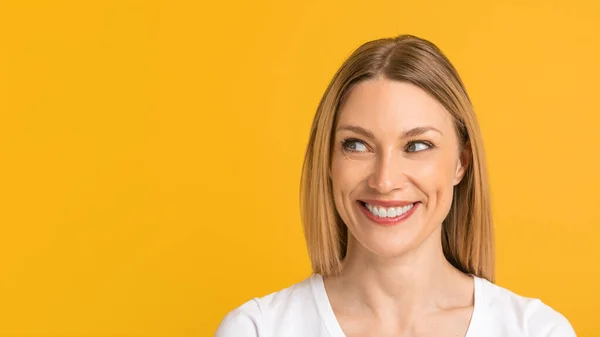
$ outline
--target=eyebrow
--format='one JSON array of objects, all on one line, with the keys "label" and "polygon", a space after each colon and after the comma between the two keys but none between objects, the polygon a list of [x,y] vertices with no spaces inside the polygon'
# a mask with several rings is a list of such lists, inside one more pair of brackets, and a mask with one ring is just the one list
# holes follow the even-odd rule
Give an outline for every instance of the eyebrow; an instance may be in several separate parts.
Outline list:
[{"label": "eyebrow", "polygon": [[[443,133],[438,129],[431,126],[420,126],[404,131],[401,138],[409,138],[418,136],[424,134],[429,131],[435,131],[443,136]],[[342,125],[336,129],[336,133],[337,132],[345,130],[354,132],[362,135],[369,138],[374,139],[374,135],[371,131],[360,126],[354,125]]]}]

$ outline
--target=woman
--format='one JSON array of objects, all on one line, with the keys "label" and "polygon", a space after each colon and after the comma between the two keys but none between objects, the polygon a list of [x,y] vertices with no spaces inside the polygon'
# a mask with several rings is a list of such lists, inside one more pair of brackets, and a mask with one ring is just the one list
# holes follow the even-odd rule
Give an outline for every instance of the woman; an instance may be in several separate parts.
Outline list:
[{"label": "woman", "polygon": [[301,207],[306,239],[314,274],[305,280],[281,291],[249,301],[226,316],[215,334],[219,337],[398,336],[508,336],[565,337],[576,335],[566,318],[537,299],[522,297],[494,284],[494,259],[491,211],[485,160],[480,130],[464,85],[452,64],[434,44],[414,36],[404,35],[395,38],[381,39],[366,43],[355,51],[337,72],[321,100],[313,123],[304,163],[301,186]]}]

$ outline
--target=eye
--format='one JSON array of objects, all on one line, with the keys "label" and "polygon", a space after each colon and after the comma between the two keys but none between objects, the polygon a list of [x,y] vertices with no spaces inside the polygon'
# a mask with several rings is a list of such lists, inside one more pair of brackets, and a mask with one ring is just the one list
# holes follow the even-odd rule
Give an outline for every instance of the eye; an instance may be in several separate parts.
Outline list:
[{"label": "eye", "polygon": [[367,148],[365,144],[361,141],[357,139],[353,139],[352,138],[348,139],[344,139],[342,142],[342,148],[344,151],[353,152],[366,152]]},{"label": "eye", "polygon": [[407,147],[407,152],[418,152],[422,151],[427,150],[433,147],[434,146],[429,143],[424,141],[410,141]]}]

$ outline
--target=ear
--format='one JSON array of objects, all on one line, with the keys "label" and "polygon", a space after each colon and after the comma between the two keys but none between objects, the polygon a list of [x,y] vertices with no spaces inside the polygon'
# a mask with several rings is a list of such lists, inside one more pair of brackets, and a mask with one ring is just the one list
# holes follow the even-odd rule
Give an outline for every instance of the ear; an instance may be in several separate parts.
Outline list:
[{"label": "ear", "polygon": [[471,163],[472,155],[471,146],[469,141],[467,141],[462,148],[459,158],[454,176],[454,186],[460,183],[466,172],[468,167]]}]

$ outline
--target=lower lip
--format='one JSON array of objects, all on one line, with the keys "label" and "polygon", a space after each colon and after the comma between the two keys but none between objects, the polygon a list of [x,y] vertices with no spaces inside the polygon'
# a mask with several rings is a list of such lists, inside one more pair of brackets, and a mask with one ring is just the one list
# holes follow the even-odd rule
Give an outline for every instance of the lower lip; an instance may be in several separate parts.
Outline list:
[{"label": "lower lip", "polygon": [[419,206],[420,202],[416,202],[411,209],[407,212],[399,216],[391,218],[385,217],[379,217],[370,212],[362,202],[358,202],[360,208],[366,216],[374,222],[380,225],[389,226],[395,225],[406,220],[414,213],[418,206]]}]

